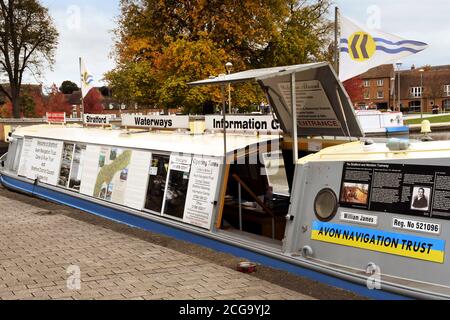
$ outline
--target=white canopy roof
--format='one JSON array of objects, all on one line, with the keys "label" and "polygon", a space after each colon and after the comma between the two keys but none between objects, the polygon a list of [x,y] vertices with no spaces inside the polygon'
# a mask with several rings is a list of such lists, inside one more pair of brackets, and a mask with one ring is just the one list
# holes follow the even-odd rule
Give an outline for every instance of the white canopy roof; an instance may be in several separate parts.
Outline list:
[{"label": "white canopy roof", "polygon": [[293,129],[293,124],[291,90],[292,77],[295,77],[297,132],[297,136],[347,136],[360,137],[364,136],[354,112],[351,101],[333,69],[328,62],[315,63],[250,70],[189,83],[190,86],[213,85],[224,85],[230,83],[253,81],[258,82],[267,95],[270,104],[273,108],[284,131],[292,135]]},{"label": "white canopy roof", "polygon": [[[192,135],[183,133],[171,132],[159,132],[115,130],[109,130],[97,128],[83,128],[79,126],[37,125],[35,126],[23,127],[16,129],[14,136],[30,137],[91,144],[159,151],[222,157],[224,153],[224,145],[223,134],[210,134]],[[233,153],[236,150],[240,150],[256,144],[271,141],[279,141],[278,135],[247,135],[227,134],[227,154]]]}]

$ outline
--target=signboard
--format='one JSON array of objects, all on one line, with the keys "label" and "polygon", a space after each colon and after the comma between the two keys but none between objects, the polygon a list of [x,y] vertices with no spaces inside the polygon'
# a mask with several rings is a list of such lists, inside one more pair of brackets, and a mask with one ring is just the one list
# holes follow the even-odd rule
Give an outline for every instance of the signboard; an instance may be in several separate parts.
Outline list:
[{"label": "signboard", "polygon": [[27,178],[32,179],[39,179],[40,182],[56,186],[58,182],[60,166],[61,166],[61,158],[63,146],[63,141],[55,141],[39,139],[33,139],[30,150],[27,154],[23,154],[23,157],[29,157],[26,163],[27,168],[25,169]]},{"label": "signboard", "polygon": [[189,129],[189,116],[158,116],[136,115],[122,114],[122,126],[133,127],[139,127],[161,129]]},{"label": "signboard", "polygon": [[341,207],[356,208],[365,210],[386,212],[441,219],[450,220],[450,167],[438,166],[380,163],[370,163],[348,162],[344,164],[340,201]]},{"label": "signboard", "polygon": [[270,115],[266,116],[240,116],[242,115],[234,116],[226,116],[225,122],[226,120],[225,126],[224,123],[223,116],[217,115],[211,116],[205,116],[205,124],[206,130],[223,130],[224,126],[228,132],[243,132],[247,131],[264,133],[273,132],[277,133],[281,132],[280,125],[278,121],[274,117]]},{"label": "signboard", "polygon": [[206,229],[210,229],[212,215],[214,208],[215,198],[221,164],[222,160],[218,158],[203,157],[199,156],[194,156],[192,163],[189,183],[183,220],[184,222],[201,227]]},{"label": "signboard", "polygon": [[50,124],[65,124],[66,122],[66,116],[65,112],[47,112],[46,114],[47,122]]},{"label": "signboard", "polygon": [[[342,128],[341,124],[337,117],[335,112],[319,80],[313,80],[311,81],[300,81],[296,82],[296,101],[298,126],[305,128]],[[287,107],[291,106],[291,82],[284,82],[278,84],[282,96]]]},{"label": "signboard", "polygon": [[398,229],[413,231],[417,232],[428,233],[438,235],[440,234],[441,228],[440,224],[426,222],[414,220],[407,219],[393,218],[392,223],[392,227]]},{"label": "signboard", "polygon": [[378,216],[371,215],[367,215],[351,212],[341,212],[340,216],[340,220],[343,221],[353,223],[371,225],[376,226],[378,223]]},{"label": "signboard", "polygon": [[323,242],[385,253],[423,260],[440,263],[444,262],[445,241],[430,238],[418,237],[418,236],[387,232],[380,230],[351,226],[342,225],[315,221],[312,228],[311,239]]},{"label": "signboard", "polygon": [[108,125],[113,117],[112,115],[94,114],[84,114],[84,117],[83,122],[88,125]]}]

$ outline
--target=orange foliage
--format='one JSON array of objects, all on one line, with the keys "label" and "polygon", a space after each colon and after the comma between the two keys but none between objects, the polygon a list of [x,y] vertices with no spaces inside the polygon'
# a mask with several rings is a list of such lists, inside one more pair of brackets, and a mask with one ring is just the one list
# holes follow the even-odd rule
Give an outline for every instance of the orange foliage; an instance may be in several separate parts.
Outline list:
[{"label": "orange foliage", "polygon": [[103,97],[101,93],[100,93],[98,89],[94,88],[95,89],[91,89],[84,99],[84,113],[96,114],[100,114],[103,113],[104,108],[102,103]]}]

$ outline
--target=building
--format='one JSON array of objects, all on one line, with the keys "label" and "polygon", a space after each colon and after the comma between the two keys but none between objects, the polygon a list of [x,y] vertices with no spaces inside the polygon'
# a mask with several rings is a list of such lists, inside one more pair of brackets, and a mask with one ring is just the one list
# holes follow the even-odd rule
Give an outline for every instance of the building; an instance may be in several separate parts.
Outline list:
[{"label": "building", "polygon": [[396,81],[396,88],[398,88],[398,81],[400,81],[400,106],[396,102],[396,107],[400,107],[400,110],[404,112],[422,112],[426,113],[435,112],[450,112],[450,65],[444,65],[442,66],[427,66],[419,68],[412,67],[408,70],[404,70],[397,72]]},{"label": "building", "polygon": [[392,64],[386,64],[388,65],[383,65],[373,68],[359,76],[362,81],[362,100],[354,102],[355,106],[358,108],[365,108],[383,110],[392,109],[393,105],[394,68]]}]

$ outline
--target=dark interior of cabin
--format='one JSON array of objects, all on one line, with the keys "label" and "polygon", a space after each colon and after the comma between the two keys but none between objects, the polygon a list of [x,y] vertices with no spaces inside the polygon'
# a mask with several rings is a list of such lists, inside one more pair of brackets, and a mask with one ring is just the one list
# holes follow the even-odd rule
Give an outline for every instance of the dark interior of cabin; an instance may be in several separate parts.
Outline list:
[{"label": "dark interior of cabin", "polygon": [[[276,175],[271,175],[267,170],[265,162],[261,154],[271,150],[262,150],[260,146],[252,152],[247,148],[242,156],[235,156],[235,161],[230,166],[221,228],[225,230],[245,233],[279,241],[283,240],[286,224],[286,216],[288,212],[290,200],[288,183],[286,177],[286,169],[283,164],[279,167]],[[276,191],[282,187],[287,191],[282,194]],[[280,152],[279,156],[282,161],[282,156]]]}]

